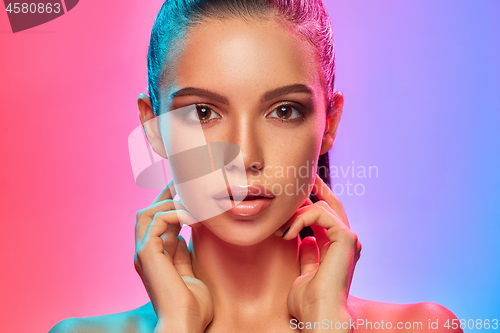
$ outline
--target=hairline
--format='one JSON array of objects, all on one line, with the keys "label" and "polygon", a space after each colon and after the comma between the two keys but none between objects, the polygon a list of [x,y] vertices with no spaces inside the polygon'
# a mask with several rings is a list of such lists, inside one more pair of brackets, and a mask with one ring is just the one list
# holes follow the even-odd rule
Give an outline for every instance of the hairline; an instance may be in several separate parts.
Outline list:
[{"label": "hairline", "polygon": [[252,12],[248,13],[234,12],[221,12],[210,13],[200,19],[194,19],[186,25],[172,43],[170,50],[162,58],[160,73],[157,82],[157,96],[158,110],[157,115],[162,114],[162,102],[164,94],[159,93],[166,82],[172,82],[171,74],[166,74],[178,64],[179,58],[182,54],[182,48],[186,43],[189,38],[190,32],[196,27],[206,22],[215,22],[223,20],[241,19],[248,23],[251,21],[268,21],[272,20],[278,24],[287,31],[301,40],[306,42],[311,46],[315,58],[316,70],[319,74],[320,84],[322,88],[325,102],[325,111],[326,115],[332,114],[329,103],[331,96],[328,96],[329,89],[327,86],[328,81],[326,77],[326,73],[322,65],[321,56],[317,47],[313,44],[312,40],[298,30],[293,23],[288,20],[283,14],[280,14],[277,8],[270,7],[268,8],[263,8],[261,12]]}]

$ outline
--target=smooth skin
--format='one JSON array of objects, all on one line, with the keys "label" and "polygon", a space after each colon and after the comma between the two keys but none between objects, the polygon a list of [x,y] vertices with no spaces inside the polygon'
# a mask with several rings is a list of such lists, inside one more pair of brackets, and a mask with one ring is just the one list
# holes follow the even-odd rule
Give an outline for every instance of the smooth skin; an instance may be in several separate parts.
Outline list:
[{"label": "smooth skin", "polygon": [[[343,322],[362,320],[374,322],[422,322],[424,329],[378,329],[361,326],[355,332],[425,331],[429,321],[439,320],[440,326],[437,332],[463,332],[459,328],[448,330],[441,325],[456,318],[449,310],[435,303],[393,304],[360,299],[349,294],[349,287],[362,246],[351,229],[341,202],[313,171],[305,177],[278,175],[272,171],[284,166],[299,168],[332,148],[344,102],[342,94],[337,91],[331,105],[327,104],[318,60],[311,45],[277,20],[244,20],[236,18],[204,22],[190,31],[179,56],[172,62],[161,89],[161,111],[195,104],[205,105],[211,112],[202,126],[207,141],[226,141],[238,144],[244,157],[248,183],[282,187],[292,183],[295,195],[278,194],[267,209],[256,217],[236,218],[226,213],[192,225],[192,242],[189,249],[183,239],[177,236],[180,230],[179,219],[191,218],[180,201],[174,201],[175,189],[171,183],[155,200],[152,205],[137,213],[135,268],[143,281],[151,302],[135,310],[117,314],[88,318],[70,318],[56,325],[50,332],[294,332],[289,321],[295,318],[303,323],[327,320]],[[142,124],[155,117],[149,96],[141,94],[137,100]],[[312,186],[320,201],[313,204],[299,189],[302,184]],[[300,240],[299,233],[303,226],[311,226],[316,236]],[[280,88],[298,84],[308,88],[276,92]],[[285,105],[289,113],[283,118],[275,111]],[[337,330],[320,329],[316,331],[353,332],[348,326]],[[302,332],[315,332],[313,328]],[[267,167],[271,172],[264,176]]]}]

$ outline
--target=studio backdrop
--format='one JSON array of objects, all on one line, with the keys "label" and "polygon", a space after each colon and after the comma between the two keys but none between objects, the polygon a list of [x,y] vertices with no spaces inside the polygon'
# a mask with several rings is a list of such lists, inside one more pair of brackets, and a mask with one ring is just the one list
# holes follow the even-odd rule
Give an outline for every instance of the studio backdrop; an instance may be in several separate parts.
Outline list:
[{"label": "studio backdrop", "polygon": [[[500,320],[500,245],[500,3],[496,0],[362,0],[345,1],[327,0],[334,33],[336,58],[335,89],[344,92],[345,106],[334,147],[330,152],[332,189],[344,205],[351,226],[364,246],[356,269],[350,294],[362,298],[393,303],[436,302],[450,309],[460,319]],[[58,2],[60,13],[47,13],[32,21],[19,21],[11,11],[23,11],[23,4],[4,1],[0,14],[0,224],[0,321],[3,332],[46,332],[63,318],[95,316],[130,310],[150,301],[133,266],[135,218],[137,211],[150,205],[160,190],[138,187],[132,170],[128,137],[140,125],[136,101],[139,94],[147,91],[146,57],[151,28],[162,1],[83,0]],[[181,233],[189,238],[188,226]]]}]

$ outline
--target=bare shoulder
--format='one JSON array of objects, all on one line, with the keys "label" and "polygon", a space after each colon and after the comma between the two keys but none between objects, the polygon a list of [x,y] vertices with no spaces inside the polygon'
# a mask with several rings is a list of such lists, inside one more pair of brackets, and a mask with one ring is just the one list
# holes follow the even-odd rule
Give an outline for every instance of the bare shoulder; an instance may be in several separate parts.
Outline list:
[{"label": "bare shoulder", "polygon": [[359,332],[390,332],[394,331],[423,332],[431,330],[435,332],[461,333],[464,331],[452,324],[458,323],[457,318],[450,310],[443,306],[436,303],[430,302],[408,303],[408,304],[380,302],[362,299],[349,295],[348,306],[351,315],[356,323]]},{"label": "bare shoulder", "polygon": [[70,318],[63,320],[55,325],[48,333],[88,333],[92,332],[97,333],[148,333],[153,332],[156,325],[156,316],[150,302],[145,305],[133,310],[114,314],[100,316],[81,318]]}]

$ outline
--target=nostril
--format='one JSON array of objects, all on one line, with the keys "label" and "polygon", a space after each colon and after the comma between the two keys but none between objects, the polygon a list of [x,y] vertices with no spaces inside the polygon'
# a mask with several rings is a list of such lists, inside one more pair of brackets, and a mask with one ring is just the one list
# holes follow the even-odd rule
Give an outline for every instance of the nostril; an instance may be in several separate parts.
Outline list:
[{"label": "nostril", "polygon": [[263,164],[259,162],[252,162],[250,165],[250,169],[256,171],[258,171],[262,169],[263,168]]}]

